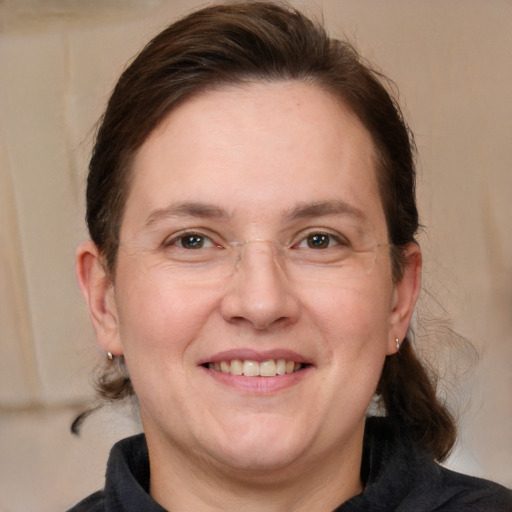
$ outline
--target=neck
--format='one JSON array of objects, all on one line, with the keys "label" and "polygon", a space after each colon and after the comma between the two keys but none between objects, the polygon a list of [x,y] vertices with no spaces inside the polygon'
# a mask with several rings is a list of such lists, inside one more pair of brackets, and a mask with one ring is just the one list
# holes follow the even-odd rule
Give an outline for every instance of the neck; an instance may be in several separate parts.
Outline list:
[{"label": "neck", "polygon": [[157,451],[148,438],[148,447],[150,455],[151,473],[150,493],[153,499],[165,508],[178,512],[188,510],[200,510],[206,512],[229,511],[246,512],[261,511],[263,503],[267,512],[322,512],[331,511],[349,499],[362,491],[360,472],[362,452],[362,428],[349,443],[345,443],[339,450],[331,450],[313,459],[304,457],[287,466],[272,470],[260,471],[239,470],[227,467],[214,461],[204,461],[198,464],[189,454],[180,453],[174,446],[166,453],[159,444]]}]

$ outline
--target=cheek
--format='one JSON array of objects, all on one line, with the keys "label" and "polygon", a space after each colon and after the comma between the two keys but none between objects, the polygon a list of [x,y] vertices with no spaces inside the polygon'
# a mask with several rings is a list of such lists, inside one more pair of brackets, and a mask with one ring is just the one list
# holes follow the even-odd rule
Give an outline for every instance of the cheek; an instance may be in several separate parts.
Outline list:
[{"label": "cheek", "polygon": [[126,280],[126,288],[120,282],[116,294],[116,301],[118,309],[120,338],[128,361],[134,354],[147,360],[156,358],[154,354],[165,355],[166,364],[181,362],[188,346],[194,340],[218,302],[218,293],[203,288],[200,292],[192,285],[181,283],[177,284],[162,274],[153,276],[147,273],[134,274],[132,278]]},{"label": "cheek", "polygon": [[311,325],[319,329],[323,346],[322,352],[326,357],[327,364],[330,368],[330,379],[335,384],[333,402],[339,404],[338,389],[351,389],[351,398],[346,395],[341,410],[354,400],[366,406],[374,392],[382,369],[388,345],[390,318],[390,305],[392,290],[392,285],[384,280],[369,280],[357,283],[347,284],[332,288],[330,294],[325,290],[317,289],[308,295],[307,311],[311,318]]},{"label": "cheek", "polygon": [[316,288],[313,292],[307,294],[303,301],[305,307],[314,318],[314,323],[321,326],[325,334],[336,336],[359,343],[367,341],[375,335],[386,339],[390,315],[391,293],[387,288],[377,284],[354,283],[348,284],[342,283],[339,287],[331,286],[329,290]]}]

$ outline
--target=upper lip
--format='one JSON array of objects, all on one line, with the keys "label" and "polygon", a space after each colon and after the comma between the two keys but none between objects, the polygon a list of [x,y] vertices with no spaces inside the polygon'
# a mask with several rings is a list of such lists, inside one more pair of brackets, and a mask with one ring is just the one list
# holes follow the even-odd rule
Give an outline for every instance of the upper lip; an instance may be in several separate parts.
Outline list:
[{"label": "upper lip", "polygon": [[276,349],[260,351],[252,349],[245,348],[243,349],[233,349],[219,352],[207,358],[201,359],[198,363],[198,365],[226,361],[231,361],[236,359],[241,360],[250,360],[258,362],[262,362],[272,360],[284,359],[288,361],[293,361],[297,363],[310,364],[312,362],[302,355],[294,351],[283,349]]}]

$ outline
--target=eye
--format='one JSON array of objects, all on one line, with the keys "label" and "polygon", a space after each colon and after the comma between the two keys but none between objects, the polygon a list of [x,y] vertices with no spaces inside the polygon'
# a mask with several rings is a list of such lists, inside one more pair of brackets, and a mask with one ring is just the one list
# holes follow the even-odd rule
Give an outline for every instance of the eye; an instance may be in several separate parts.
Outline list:
[{"label": "eye", "polygon": [[197,249],[216,247],[216,246],[209,237],[204,235],[200,233],[188,232],[190,233],[183,233],[169,239],[164,242],[164,247],[170,247],[174,246],[180,248],[190,250],[199,250]]},{"label": "eye", "polygon": [[185,249],[200,249],[205,245],[206,239],[204,236],[197,234],[189,234],[182,236],[178,239],[178,243]]},{"label": "eye", "polygon": [[322,232],[311,232],[305,237],[301,240],[297,246],[299,248],[322,249],[327,249],[340,245],[346,246],[349,244],[341,238],[341,237],[330,233]]},{"label": "eye", "polygon": [[331,242],[331,238],[328,234],[322,233],[316,233],[308,235],[306,239],[308,247],[315,249],[321,249],[328,248]]}]

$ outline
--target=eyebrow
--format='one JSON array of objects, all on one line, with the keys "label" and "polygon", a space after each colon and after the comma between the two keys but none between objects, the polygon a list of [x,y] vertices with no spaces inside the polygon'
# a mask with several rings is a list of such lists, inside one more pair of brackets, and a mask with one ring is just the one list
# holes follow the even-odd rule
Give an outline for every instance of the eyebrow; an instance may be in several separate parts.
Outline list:
[{"label": "eyebrow", "polygon": [[366,218],[361,210],[347,202],[342,200],[331,200],[327,201],[322,201],[300,204],[286,212],[286,216],[289,220],[302,219],[331,215],[347,215],[362,220]]},{"label": "eyebrow", "polygon": [[[174,203],[164,208],[153,210],[148,216],[144,224],[147,228],[163,220],[174,217],[194,217],[225,220],[230,216],[227,211],[215,205],[199,202],[187,202]],[[342,200],[329,200],[327,201],[319,201],[308,203],[302,203],[291,209],[285,211],[284,217],[290,221],[301,219],[305,219],[330,215],[348,215],[361,220],[365,219],[363,212],[354,206]]]},{"label": "eyebrow", "polygon": [[225,210],[217,206],[206,203],[196,202],[177,202],[179,203],[174,203],[164,208],[154,210],[149,214],[144,223],[146,227],[150,227],[162,220],[174,217],[188,217],[186,216],[205,218],[212,218],[223,219],[229,216]]}]

